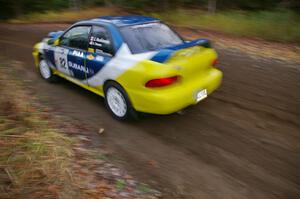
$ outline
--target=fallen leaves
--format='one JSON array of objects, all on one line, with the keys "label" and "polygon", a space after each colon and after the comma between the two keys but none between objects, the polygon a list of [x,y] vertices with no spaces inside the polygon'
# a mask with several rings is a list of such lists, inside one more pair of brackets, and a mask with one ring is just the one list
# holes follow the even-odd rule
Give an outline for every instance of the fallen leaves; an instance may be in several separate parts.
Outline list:
[{"label": "fallen leaves", "polygon": [[99,134],[103,134],[104,132],[104,128],[100,128],[98,132]]},{"label": "fallen leaves", "polygon": [[148,163],[149,165],[155,168],[159,168],[158,163],[154,160],[150,160]]}]

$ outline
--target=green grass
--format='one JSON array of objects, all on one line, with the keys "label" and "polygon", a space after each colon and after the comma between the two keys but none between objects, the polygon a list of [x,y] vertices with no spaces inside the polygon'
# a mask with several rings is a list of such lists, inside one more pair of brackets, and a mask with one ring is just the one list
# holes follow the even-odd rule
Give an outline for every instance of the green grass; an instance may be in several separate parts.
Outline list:
[{"label": "green grass", "polygon": [[300,16],[288,10],[274,11],[247,12],[237,11],[233,11],[219,12],[215,14],[209,14],[203,11],[195,10],[179,10],[175,11],[162,13],[152,13],[152,15],[177,26],[183,26],[206,29],[218,31],[238,36],[255,37],[273,41],[288,42],[300,42]]},{"label": "green grass", "polygon": [[126,184],[125,180],[121,179],[118,179],[115,184],[115,185],[118,191],[119,190],[120,191],[124,189],[126,185]]}]

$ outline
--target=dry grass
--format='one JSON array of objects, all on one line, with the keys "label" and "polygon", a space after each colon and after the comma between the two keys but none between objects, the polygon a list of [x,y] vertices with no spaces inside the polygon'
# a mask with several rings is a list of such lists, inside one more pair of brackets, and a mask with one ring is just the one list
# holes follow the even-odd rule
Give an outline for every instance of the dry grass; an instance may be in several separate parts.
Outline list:
[{"label": "dry grass", "polygon": [[24,92],[20,83],[9,78],[3,71],[3,67],[0,66],[0,137],[0,188],[1,198],[33,198],[73,198],[75,192],[75,188],[72,184],[72,172],[69,168],[73,157],[72,147],[72,140],[61,133],[56,129],[51,128],[51,122],[49,122],[49,114],[38,107],[28,93]]},{"label": "dry grass", "polygon": [[128,198],[150,199],[154,199],[161,194],[145,185],[134,180],[129,176],[127,172],[114,166],[106,157],[107,151],[97,148],[91,148],[91,140],[83,132],[86,130],[84,125],[74,123],[74,119],[68,118],[38,103],[41,100],[35,99],[30,88],[30,84],[25,84],[21,81],[28,80],[21,76],[24,65],[20,62],[15,61],[6,63],[0,58],[0,199],[22,199],[26,198],[35,199],[51,199],[55,198],[64,199],[97,199],[110,198],[112,199],[123,198],[122,194],[128,195]]}]

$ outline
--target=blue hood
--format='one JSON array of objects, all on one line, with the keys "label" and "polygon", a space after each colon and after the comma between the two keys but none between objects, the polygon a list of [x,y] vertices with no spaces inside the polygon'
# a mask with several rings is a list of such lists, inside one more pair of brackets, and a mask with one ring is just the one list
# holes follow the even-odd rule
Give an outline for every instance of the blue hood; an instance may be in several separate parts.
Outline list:
[{"label": "blue hood", "polygon": [[163,63],[169,59],[169,57],[171,57],[173,53],[181,49],[187,48],[195,46],[202,46],[207,48],[211,48],[211,44],[209,40],[203,39],[196,39],[198,40],[188,41],[190,42],[185,42],[181,44],[174,46],[169,47],[161,49],[159,51],[151,60],[156,62]]},{"label": "blue hood", "polygon": [[61,35],[62,35],[64,31],[55,31],[57,32],[52,32],[48,33],[47,37],[52,39],[56,39],[57,38]]}]

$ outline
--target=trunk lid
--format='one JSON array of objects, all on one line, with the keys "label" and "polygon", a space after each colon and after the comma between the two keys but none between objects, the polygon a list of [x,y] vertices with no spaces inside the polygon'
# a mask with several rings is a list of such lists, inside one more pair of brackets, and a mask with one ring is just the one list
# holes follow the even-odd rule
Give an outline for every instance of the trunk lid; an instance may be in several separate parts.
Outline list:
[{"label": "trunk lid", "polygon": [[212,49],[208,40],[194,40],[196,41],[187,42],[180,45],[162,49],[150,60],[163,63],[170,67],[174,67],[177,71],[178,75],[182,76],[184,81],[187,81],[205,74],[205,72],[212,68],[213,63],[217,58],[217,54],[214,49]]}]

